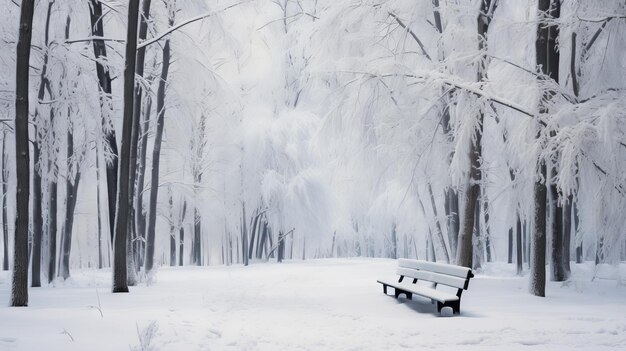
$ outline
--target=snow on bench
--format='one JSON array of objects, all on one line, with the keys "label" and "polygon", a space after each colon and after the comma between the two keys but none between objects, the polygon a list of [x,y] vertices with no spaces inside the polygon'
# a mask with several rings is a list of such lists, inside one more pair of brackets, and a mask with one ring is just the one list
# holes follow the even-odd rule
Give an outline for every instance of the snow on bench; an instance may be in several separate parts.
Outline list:
[{"label": "snow on bench", "polygon": [[[437,263],[417,260],[399,259],[397,273],[401,277],[397,280],[379,279],[377,282],[383,285],[383,292],[387,295],[387,287],[394,287],[396,299],[403,293],[408,299],[412,299],[412,295],[418,295],[430,299],[433,303],[437,302],[437,309],[440,314],[444,307],[451,307],[453,314],[460,313],[460,302],[462,291],[468,289],[469,280],[474,276],[470,268],[447,264]],[[437,285],[443,285],[457,289],[456,293],[441,290],[437,290]],[[433,287],[416,284],[419,281],[426,281],[431,283]],[[412,278],[412,282],[405,280],[405,278]]]}]

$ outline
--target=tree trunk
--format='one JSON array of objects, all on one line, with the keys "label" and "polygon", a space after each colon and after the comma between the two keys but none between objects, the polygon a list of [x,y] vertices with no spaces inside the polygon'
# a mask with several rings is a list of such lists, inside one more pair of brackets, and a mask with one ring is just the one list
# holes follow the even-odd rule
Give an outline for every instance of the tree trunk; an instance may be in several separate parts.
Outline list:
[{"label": "tree trunk", "polygon": [[[39,109],[35,108],[35,141],[33,145],[34,150],[33,155],[33,188],[32,213],[33,219],[32,228],[33,232],[31,266],[31,287],[41,287],[41,251],[43,236],[42,186],[43,162],[41,155],[42,139],[39,132],[40,124],[40,117]],[[40,76],[40,81],[38,93],[38,103],[44,99],[45,95],[45,88],[47,84],[47,75],[49,56],[49,32],[51,13],[53,2],[48,2],[44,34],[44,40],[45,44],[43,60]],[[53,128],[52,122],[49,128]]]},{"label": "tree trunk", "polygon": [[57,254],[57,227],[58,193],[58,174],[53,174],[50,180],[49,189],[49,208],[48,239],[48,260],[47,265],[48,283],[52,283],[56,276]]},{"label": "tree trunk", "polygon": [[[108,207],[110,234],[112,243],[114,239],[116,205],[118,174],[118,151],[115,130],[109,118],[109,114],[112,110],[111,101],[111,81],[110,72],[108,68],[104,66],[103,62],[107,62],[106,42],[102,40],[92,40],[100,92],[100,103],[102,114],[102,125],[110,157],[106,164]],[[98,0],[90,0],[90,16],[92,36],[97,37],[104,37],[102,3]]]},{"label": "tree trunk", "polygon": [[530,268],[530,250],[529,237],[528,233],[530,228],[529,227],[530,225],[524,219],[522,231],[523,231],[523,242],[524,262],[529,264],[528,265]]},{"label": "tree trunk", "polygon": [[[474,220],[477,202],[480,191],[480,185],[482,178],[482,173],[480,168],[480,164],[482,153],[482,144],[483,124],[484,114],[482,110],[478,114],[478,122],[474,140],[470,142],[469,158],[470,162],[470,167],[467,191],[465,202],[463,218],[463,224],[458,241],[456,263],[461,266],[472,267],[473,248],[472,243],[472,233],[474,226]],[[489,27],[497,2],[491,7],[491,0],[481,0],[481,8],[477,20],[478,46],[478,51],[481,53],[483,62],[478,65],[477,79],[479,82],[485,79],[487,68],[487,35]]]},{"label": "tree trunk", "polygon": [[139,150],[140,154],[139,157],[137,173],[137,181],[135,203],[135,214],[136,232],[138,236],[138,239],[135,244],[134,248],[136,251],[136,261],[139,267],[144,265],[143,259],[145,255],[146,223],[146,215],[143,209],[143,196],[145,181],[147,145],[152,100],[148,95],[142,122],[141,142]]},{"label": "tree trunk", "polygon": [[3,258],[2,271],[9,271],[9,257],[8,248],[9,244],[8,239],[8,213],[7,209],[8,183],[8,165],[7,158],[8,160],[8,155],[6,147],[6,132],[4,129],[2,132],[2,160],[0,172],[1,172],[2,190],[2,224],[3,246]]},{"label": "tree trunk", "polygon": [[103,267],[102,237],[102,226],[101,213],[102,215],[101,206],[101,193],[100,170],[100,144],[98,141],[98,146],[95,151],[96,153],[96,168],[97,204],[97,209],[98,241],[97,245],[98,249],[98,269],[102,269]]},{"label": "tree trunk", "polygon": [[193,263],[199,266],[202,264],[201,259],[201,217],[197,205],[194,209],[194,237],[192,249],[193,249]]},{"label": "tree trunk", "polygon": [[[582,238],[581,240],[577,240],[576,251],[576,263],[581,264],[579,263],[583,263],[584,256],[583,258]],[[578,208],[577,204],[575,201],[573,204],[574,227],[574,231],[576,234],[577,237],[578,235],[579,221]]]},{"label": "tree trunk", "polygon": [[137,41],[137,27],[139,11],[139,0],[129,0],[128,15],[128,20],[124,76],[124,101],[123,120],[122,143],[119,168],[119,178],[115,224],[113,278],[112,292],[128,292],[127,278],[126,243],[128,224],[128,217],[131,205],[129,196],[130,162],[130,146],[133,120],[134,87]]},{"label": "tree trunk", "polygon": [[[138,167],[137,166],[138,144],[140,131],[142,84],[135,85],[135,99],[133,105],[133,124],[131,134],[130,169],[130,183],[129,196],[131,203],[135,204],[137,183],[136,184]],[[137,272],[139,268],[135,259],[136,247],[139,242],[138,237],[136,221],[137,213],[141,212],[141,208],[133,206],[131,208],[128,233],[133,239],[128,241],[127,253],[128,275],[128,282],[130,286],[134,286],[137,281]],[[151,0],[143,0],[143,6],[140,18],[138,40],[145,40],[147,33],[147,21],[150,15]],[[141,81],[144,73],[145,47],[137,49],[136,66],[136,75]]]},{"label": "tree trunk", "polygon": [[[283,261],[285,254],[285,236],[283,232],[279,230],[278,243],[277,262],[280,263]],[[333,243],[334,245],[334,241],[333,239]]]},{"label": "tree trunk", "polygon": [[[459,201],[458,192],[451,187],[447,187],[444,192],[445,200],[445,213],[447,220],[447,227],[450,252],[452,259],[456,259],[456,252],[459,233]],[[454,137],[450,123],[450,109],[448,105],[451,103],[452,93],[448,92],[444,102],[444,106],[441,112],[442,114],[441,120],[442,130],[446,138],[449,145],[453,145]],[[439,0],[433,0],[433,4],[434,8],[433,12],[435,23],[435,27],[440,35],[443,36],[443,25],[439,8]],[[450,165],[454,155],[454,148],[448,155],[447,160],[448,166]],[[437,59],[442,63],[445,59],[442,50],[438,50],[439,54]]]},{"label": "tree trunk", "polygon": [[[42,209],[42,183],[41,168],[42,164],[40,148],[40,138],[36,137],[33,146],[33,179],[32,214],[32,229],[33,233],[32,240],[31,269],[31,287],[40,287],[41,285],[40,273],[41,267],[41,257],[42,235],[43,228]],[[37,128],[35,128],[35,133],[38,133]]]},{"label": "tree trunk", "polygon": [[492,254],[491,247],[490,232],[489,219],[490,221],[489,210],[489,205],[488,198],[486,194],[486,190],[483,189],[483,200],[484,222],[485,227],[484,230],[485,235],[484,238],[484,242],[486,254],[486,258],[487,262],[492,262]]},{"label": "tree trunk", "polygon": [[174,222],[173,205],[173,198],[170,189],[169,194],[169,209],[170,231],[170,266],[176,266],[176,235]]},{"label": "tree trunk", "polygon": [[[534,200],[534,213],[531,263],[530,292],[537,296],[545,297],[545,264],[546,242],[546,213],[547,191],[548,182],[542,184],[541,179],[547,180],[547,171],[546,160],[538,160],[539,176],[535,181]],[[560,16],[560,0],[538,0],[538,6],[539,20],[538,24],[536,46],[536,62],[542,74],[548,76],[558,83],[558,66],[559,56],[557,48],[558,26],[546,22],[546,20],[552,21]],[[549,100],[554,93],[546,91],[543,95],[543,100]],[[539,111],[543,114],[548,112],[545,105],[541,102]],[[541,137],[541,124],[536,138]]]},{"label": "tree trunk", "polygon": [[187,206],[186,200],[183,200],[183,202],[180,219],[179,222],[179,266],[183,266],[184,250],[184,243],[185,237],[184,222],[186,214],[186,210]]},{"label": "tree trunk", "polygon": [[479,200],[477,200],[478,202],[475,207],[474,218],[473,243],[473,249],[472,268],[476,270],[482,268],[483,258],[484,252],[483,243],[481,229],[480,216],[481,212],[481,208]]},{"label": "tree trunk", "polygon": [[70,261],[72,234],[74,218],[74,212],[76,205],[77,197],[77,193],[81,175],[79,162],[76,163],[75,172],[73,175],[73,168],[71,164],[74,157],[74,152],[73,131],[71,126],[69,127],[67,137],[67,164],[68,174],[66,180],[66,201],[65,222],[63,228],[61,243],[61,248],[62,252],[59,270],[59,275],[64,279],[68,279],[70,276],[69,265]]},{"label": "tree trunk", "polygon": [[250,239],[248,244],[249,248],[248,257],[251,258],[253,257],[255,246],[255,239],[259,221],[260,221],[260,214],[258,214],[258,209],[256,214],[252,223]]},{"label": "tree trunk", "polygon": [[249,262],[248,255],[248,240],[247,231],[246,220],[247,222],[246,216],[245,203],[242,203],[242,224],[241,228],[242,244],[242,254],[243,266],[247,266]]},{"label": "tree trunk", "polygon": [[[429,182],[427,186],[433,210],[433,213],[435,221],[435,226],[439,245],[443,251],[444,257],[443,257],[445,262],[448,263],[450,262],[450,258],[447,247],[445,243],[445,240],[443,236],[442,229],[438,216],[437,208],[431,184]],[[395,224],[394,227],[395,229]]]},{"label": "tree trunk", "polygon": [[[165,93],[170,63],[170,40],[166,39],[163,49],[162,69],[157,95],[157,109],[158,113],[157,118],[156,132],[152,157],[151,181],[149,205],[148,218],[148,226],[146,236],[146,247],[145,270],[148,275],[153,268],[154,252],[155,248],[156,212],[159,183],[160,157],[164,126],[164,118],[166,110],[165,103]],[[169,25],[172,26],[174,21],[174,10],[170,11]]]},{"label": "tree trunk", "polygon": [[394,222],[392,226],[391,237],[391,258],[396,259],[397,259],[397,242],[396,225]]},{"label": "tree trunk", "polygon": [[32,27],[34,8],[34,0],[22,0],[20,11],[19,39],[17,44],[16,57],[16,70],[15,111],[16,115],[14,126],[15,133],[16,171],[17,186],[16,193],[16,213],[14,239],[14,259],[12,279],[11,301],[10,305],[15,307],[28,305],[28,251],[30,171],[29,138],[28,124],[29,112],[29,72],[30,50],[32,35]]},{"label": "tree trunk", "polygon": [[522,275],[523,268],[522,245],[522,225],[521,220],[518,213],[517,217],[516,226],[516,259],[517,275]]},{"label": "tree trunk", "polygon": [[535,180],[534,191],[534,212],[531,245],[530,265],[531,270],[530,277],[530,292],[537,296],[545,297],[545,283],[546,279],[545,274],[546,238],[546,208],[547,190],[545,185],[539,179],[539,177],[546,179],[547,174],[545,162],[539,160],[539,168],[540,176]]},{"label": "tree trunk", "polygon": [[571,274],[570,261],[571,232],[572,205],[573,200],[573,196],[571,194],[567,200],[566,204],[563,208],[563,244],[562,265],[565,275],[565,279],[569,279]]},{"label": "tree trunk", "polygon": [[[559,192],[556,185],[553,181],[550,185],[550,195],[549,208],[552,219],[550,228],[551,232],[552,243],[551,248],[552,252],[551,273],[550,277],[552,281],[561,282],[567,280],[564,263],[563,250],[564,245],[563,230],[563,206],[559,205]],[[550,179],[555,179],[557,172],[556,168],[554,165],[551,169]]]},{"label": "tree trunk", "polygon": [[[552,181],[550,184],[549,188],[551,200],[549,203],[549,209],[552,217],[551,226],[551,281],[565,281],[567,278],[564,262],[564,242],[563,219],[563,207],[558,202],[560,197],[556,184]],[[552,166],[551,179],[555,179],[557,171],[556,166]]]},{"label": "tree trunk", "polygon": [[508,232],[508,256],[507,263],[512,263],[513,247],[513,228],[511,227]]}]

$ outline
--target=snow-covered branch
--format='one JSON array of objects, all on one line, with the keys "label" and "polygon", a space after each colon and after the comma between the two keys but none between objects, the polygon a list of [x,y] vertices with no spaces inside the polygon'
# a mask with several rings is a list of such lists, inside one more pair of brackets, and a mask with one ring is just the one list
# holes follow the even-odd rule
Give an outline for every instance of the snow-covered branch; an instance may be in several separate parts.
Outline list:
[{"label": "snow-covered branch", "polygon": [[193,23],[216,15],[224,12],[230,9],[245,3],[252,1],[253,0],[247,0],[230,5],[223,8],[219,10],[203,14],[186,20],[176,25],[171,27],[163,32],[148,40],[142,42],[137,45],[138,50],[146,47],[152,44],[157,42],[173,32]]}]

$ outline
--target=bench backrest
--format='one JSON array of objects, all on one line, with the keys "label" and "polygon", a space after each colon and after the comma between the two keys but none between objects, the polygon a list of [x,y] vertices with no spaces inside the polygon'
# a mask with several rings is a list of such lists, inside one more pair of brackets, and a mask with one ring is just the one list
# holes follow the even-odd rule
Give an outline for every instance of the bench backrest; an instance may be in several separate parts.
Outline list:
[{"label": "bench backrest", "polygon": [[399,259],[399,266],[396,273],[402,276],[449,286],[464,289],[468,289],[469,280],[473,275],[470,268],[447,264],[437,263],[418,260]]}]

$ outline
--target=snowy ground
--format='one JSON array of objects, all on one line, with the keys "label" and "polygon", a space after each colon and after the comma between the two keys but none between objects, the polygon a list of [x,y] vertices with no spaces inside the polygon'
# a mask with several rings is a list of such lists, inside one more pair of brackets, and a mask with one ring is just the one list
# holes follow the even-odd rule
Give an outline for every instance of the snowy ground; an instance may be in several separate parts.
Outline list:
[{"label": "snowy ground", "polygon": [[393,273],[395,262],[390,260],[340,259],[225,267],[161,268],[152,286],[133,287],[130,294],[113,294],[109,292],[110,271],[75,270],[73,280],[55,287],[31,289],[29,308],[8,308],[10,284],[7,272],[0,272],[0,301],[5,301],[0,309],[0,350],[141,350],[140,336],[155,332],[149,343],[153,350],[413,350],[421,349],[528,350],[625,350],[626,344],[626,267],[608,268],[592,282],[590,278],[592,268],[588,265],[574,267],[574,277],[569,284],[549,283],[546,299],[528,295],[526,278],[514,278],[511,266],[501,264],[487,267],[485,275],[478,275],[470,284],[461,304],[462,315],[449,318],[436,316],[434,305],[422,300],[412,301],[385,296],[376,279]]}]

